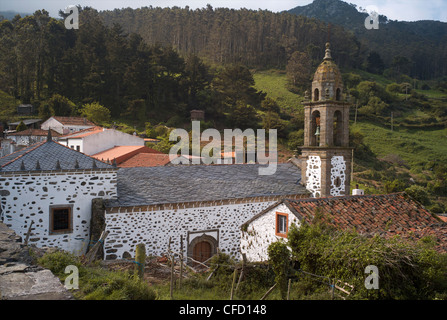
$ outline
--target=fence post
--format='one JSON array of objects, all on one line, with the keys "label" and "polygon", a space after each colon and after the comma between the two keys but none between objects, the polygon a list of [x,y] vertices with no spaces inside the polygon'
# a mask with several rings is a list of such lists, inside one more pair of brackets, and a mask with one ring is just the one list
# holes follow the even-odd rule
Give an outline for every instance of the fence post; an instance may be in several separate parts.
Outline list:
[{"label": "fence post", "polygon": [[136,264],[135,269],[135,274],[137,274],[140,279],[144,279],[144,272],[146,256],[146,252],[145,245],[142,243],[136,245],[135,256],[135,260]]},{"label": "fence post", "polygon": [[290,294],[291,284],[291,280],[289,277],[288,284],[287,299],[288,300],[290,300]]},{"label": "fence post", "polygon": [[183,273],[183,242],[183,238],[184,237],[180,236],[180,269],[179,287],[179,289],[181,289]]},{"label": "fence post", "polygon": [[235,267],[234,271],[232,284],[231,291],[230,300],[233,300],[234,288],[237,272],[237,268]]}]

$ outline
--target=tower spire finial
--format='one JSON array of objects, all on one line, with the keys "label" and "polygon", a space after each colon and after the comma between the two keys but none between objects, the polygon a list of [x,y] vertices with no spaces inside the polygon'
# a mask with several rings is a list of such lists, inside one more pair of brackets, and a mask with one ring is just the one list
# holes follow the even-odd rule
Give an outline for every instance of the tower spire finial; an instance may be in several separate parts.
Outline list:
[{"label": "tower spire finial", "polygon": [[325,56],[323,60],[330,60],[332,59],[331,55],[330,44],[328,41],[326,44]]}]

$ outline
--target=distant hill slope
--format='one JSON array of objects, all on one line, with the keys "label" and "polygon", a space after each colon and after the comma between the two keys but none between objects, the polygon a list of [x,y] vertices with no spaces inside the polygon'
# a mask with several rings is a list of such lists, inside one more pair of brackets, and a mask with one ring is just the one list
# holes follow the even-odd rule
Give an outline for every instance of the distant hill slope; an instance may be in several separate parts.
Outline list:
[{"label": "distant hill slope", "polygon": [[16,15],[20,15],[22,17],[29,15],[33,15],[30,13],[17,12],[15,11],[10,10],[6,11],[0,11],[0,21],[4,19],[7,20],[12,20]]},{"label": "distant hill slope", "polygon": [[436,78],[447,75],[447,23],[436,21],[422,21],[410,22],[389,20],[386,16],[380,15],[379,29],[367,30],[364,25],[365,20],[369,15],[364,12],[360,12],[355,5],[338,0],[315,0],[310,5],[296,7],[286,12],[317,19],[332,24],[341,26],[354,33],[367,50],[378,52],[386,65],[390,66],[396,56],[404,56],[411,60],[410,76],[422,79]]}]

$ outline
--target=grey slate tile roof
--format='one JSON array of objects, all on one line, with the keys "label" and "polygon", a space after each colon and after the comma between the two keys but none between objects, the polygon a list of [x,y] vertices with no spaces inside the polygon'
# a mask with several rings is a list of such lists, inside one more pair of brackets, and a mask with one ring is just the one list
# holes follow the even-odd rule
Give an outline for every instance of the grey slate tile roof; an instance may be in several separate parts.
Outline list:
[{"label": "grey slate tile roof", "polygon": [[117,176],[118,199],[108,201],[106,207],[127,206],[137,206],[168,203],[219,200],[263,196],[299,194],[307,193],[306,189],[299,183],[301,179],[301,172],[299,168],[290,163],[278,164],[275,175],[265,176],[258,175],[259,164],[221,165],[197,165],[189,166],[185,165],[173,166],[120,168]]},{"label": "grey slate tile roof", "polygon": [[[29,171],[50,170],[60,170],[89,169],[93,169],[93,162],[95,162],[97,168],[113,168],[113,166],[93,158],[75,150],[69,148],[54,141],[47,141],[45,142],[41,142],[25,148],[1,158],[0,159],[0,172],[11,171]],[[60,168],[57,167],[58,160]],[[36,166],[38,162],[40,169]],[[78,168],[75,167],[77,162]],[[25,169],[22,168],[22,163]]]}]

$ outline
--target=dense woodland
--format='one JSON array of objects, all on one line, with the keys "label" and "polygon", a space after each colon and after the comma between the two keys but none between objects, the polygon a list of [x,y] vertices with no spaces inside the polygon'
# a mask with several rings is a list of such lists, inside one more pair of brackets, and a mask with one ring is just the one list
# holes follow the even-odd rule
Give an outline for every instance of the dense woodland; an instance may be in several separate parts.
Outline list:
[{"label": "dense woodland", "polygon": [[[140,34],[147,43],[159,43],[165,46],[171,46],[183,53],[191,53],[204,57],[210,62],[219,63],[241,63],[249,67],[262,68],[270,67],[279,68],[284,68],[293,52],[298,51],[307,51],[315,61],[321,61],[325,53],[321,49],[328,40],[328,25],[318,20],[290,14],[275,13],[264,10],[257,11],[245,9],[237,10],[225,8],[213,8],[210,4],[206,8],[193,10],[176,7],[171,8],[147,7],[134,10],[130,8],[119,10],[100,12],[107,26],[118,22],[128,33],[135,32]],[[348,66],[355,67],[359,62],[359,45],[355,37],[339,27],[332,26],[330,40],[333,44],[334,50],[333,54],[340,66]]]}]

